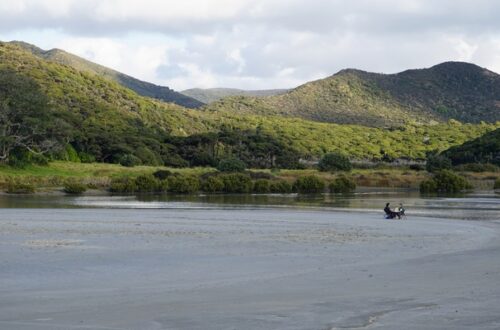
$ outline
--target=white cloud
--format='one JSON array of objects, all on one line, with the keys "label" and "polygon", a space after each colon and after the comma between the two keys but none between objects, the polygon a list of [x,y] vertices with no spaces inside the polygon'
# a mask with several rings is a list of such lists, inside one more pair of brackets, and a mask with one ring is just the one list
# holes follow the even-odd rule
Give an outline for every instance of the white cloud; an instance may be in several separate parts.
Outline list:
[{"label": "white cloud", "polygon": [[58,47],[139,78],[179,89],[198,86],[205,87],[221,86],[258,89],[292,87],[306,81],[335,73],[342,68],[353,67],[371,71],[392,73],[409,68],[427,67],[448,60],[470,61],[500,72],[500,22],[496,13],[500,12],[500,2],[485,0],[376,0],[179,0],[1,0],[0,5],[0,39],[21,39],[47,48]]}]

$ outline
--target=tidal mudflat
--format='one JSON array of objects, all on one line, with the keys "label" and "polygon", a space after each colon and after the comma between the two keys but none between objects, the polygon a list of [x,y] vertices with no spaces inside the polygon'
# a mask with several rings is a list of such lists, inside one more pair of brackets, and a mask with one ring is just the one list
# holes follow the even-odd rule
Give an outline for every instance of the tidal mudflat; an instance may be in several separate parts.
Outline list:
[{"label": "tidal mudflat", "polygon": [[493,220],[472,221],[419,216],[403,221],[384,220],[380,214],[369,212],[334,212],[323,210],[288,208],[262,208],[187,207],[166,209],[52,208],[39,209],[25,208],[1,209],[0,217],[0,329],[366,329],[500,329],[500,222]]}]

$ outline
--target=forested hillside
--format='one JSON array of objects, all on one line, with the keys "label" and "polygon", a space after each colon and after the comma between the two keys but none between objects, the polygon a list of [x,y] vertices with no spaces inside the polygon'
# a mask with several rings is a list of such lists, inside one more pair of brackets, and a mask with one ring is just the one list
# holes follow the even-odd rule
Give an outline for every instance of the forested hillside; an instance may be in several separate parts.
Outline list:
[{"label": "forested hillside", "polygon": [[256,115],[250,112],[219,111],[210,107],[204,111],[194,110],[144,97],[116,83],[89,72],[41,58],[15,44],[0,42],[0,163],[18,164],[23,161],[41,161],[49,159],[62,159],[76,161],[97,161],[134,165],[139,164],[181,166],[196,165],[213,165],[226,157],[239,157],[252,167],[298,167],[300,159],[316,159],[326,153],[336,151],[346,154],[352,159],[389,160],[395,158],[423,159],[427,151],[442,151],[483,135],[500,127],[500,123],[464,124],[454,121],[433,125],[424,125],[414,122],[395,127],[383,128],[325,123],[275,115]]},{"label": "forested hillside", "polygon": [[358,124],[377,127],[396,126],[409,122],[430,123],[434,121],[443,122],[452,119],[472,123],[500,121],[500,75],[469,63],[447,62],[428,69],[410,70],[397,74],[388,75],[371,73],[352,69],[344,70],[330,77],[304,84],[284,94],[263,98],[241,97],[228,97],[207,107],[212,110],[265,115],[274,114],[307,119],[316,121],[346,124]]},{"label": "forested hillside", "polygon": [[140,95],[157,99],[166,102],[171,102],[189,108],[197,108],[205,104],[195,99],[164,86],[160,86],[134,78],[130,76],[95,63],[89,61],[60,49],[53,49],[45,51],[31,44],[16,41],[11,43],[27,50],[39,57],[54,62],[70,66],[80,71],[90,72],[118,83],[134,91]]}]

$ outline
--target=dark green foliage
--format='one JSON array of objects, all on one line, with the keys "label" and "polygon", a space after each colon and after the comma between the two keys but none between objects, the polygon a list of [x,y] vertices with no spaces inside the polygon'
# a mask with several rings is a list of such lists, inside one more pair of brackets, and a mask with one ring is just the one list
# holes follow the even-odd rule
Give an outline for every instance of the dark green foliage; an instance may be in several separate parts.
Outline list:
[{"label": "dark green foliage", "polygon": [[500,178],[497,178],[495,181],[494,186],[495,191],[496,189],[500,189]]},{"label": "dark green foliage", "polygon": [[270,191],[273,193],[280,193],[284,194],[291,193],[293,190],[293,188],[291,184],[284,180],[278,180],[274,181],[271,181],[270,187]]},{"label": "dark green foliage", "polygon": [[496,172],[500,171],[500,167],[499,166],[487,163],[467,163],[469,164],[464,164],[456,166],[455,169],[458,171],[479,172]]},{"label": "dark green foliage", "polygon": [[330,183],[329,188],[330,192],[335,193],[349,193],[355,191],[356,187],[356,183],[350,178],[344,175],[343,175],[336,177],[332,183]]},{"label": "dark green foliage", "polygon": [[81,152],[78,154],[80,159],[82,163],[91,163],[96,161],[96,157],[88,153],[84,152]]},{"label": "dark green foliage", "polygon": [[152,175],[142,175],[135,178],[135,180],[136,192],[161,192],[166,191],[169,186],[170,181],[168,184],[166,181],[161,181],[157,179]]},{"label": "dark green foliage", "polygon": [[134,178],[126,177],[122,177],[124,178],[117,178],[112,180],[109,188],[110,192],[117,193],[133,193],[137,191],[138,189]]},{"label": "dark green foliage", "polygon": [[352,167],[351,163],[348,157],[339,153],[328,153],[322,157],[318,164],[319,171],[351,171]]},{"label": "dark green foliage", "polygon": [[441,170],[450,169],[452,168],[452,164],[450,159],[442,155],[434,154],[430,154],[427,156],[426,163],[426,170],[429,172],[436,172]]},{"label": "dark green foliage", "polygon": [[77,162],[77,163],[81,162],[80,156],[71,144],[66,144],[64,148],[58,153],[57,158],[57,159],[62,160],[73,162]]},{"label": "dark green foliage", "polygon": [[200,182],[197,176],[189,175],[182,175],[179,174],[170,176],[167,180],[168,182],[168,191],[170,192],[182,194],[197,193],[200,189]]},{"label": "dark green foliage", "polygon": [[409,169],[416,171],[421,171],[425,169],[426,168],[422,165],[418,164],[413,164],[409,166]]},{"label": "dark green foliage", "polygon": [[160,180],[165,180],[173,174],[171,171],[165,170],[157,170],[159,171],[155,171],[153,174],[154,177]]},{"label": "dark green foliage", "polygon": [[201,189],[205,192],[214,193],[219,192],[223,192],[225,187],[223,179],[219,176],[210,176],[203,181]]},{"label": "dark green foliage", "polygon": [[55,151],[59,147],[66,128],[66,123],[56,118],[55,113],[49,105],[49,100],[35,80],[21,75],[14,71],[0,67],[0,162],[6,163],[10,161],[11,156],[16,152],[17,164],[28,158],[23,155],[23,159],[19,156],[26,153],[38,155],[43,155]]},{"label": "dark green foliage", "polygon": [[35,187],[33,184],[25,182],[18,182],[14,180],[10,180],[7,184],[7,188],[6,192],[10,194],[31,194],[35,192]]},{"label": "dark green foliage", "polygon": [[221,172],[241,172],[245,171],[246,167],[246,165],[244,162],[237,158],[225,158],[227,159],[222,159],[217,166],[217,169]]},{"label": "dark green foliage", "polygon": [[269,193],[270,191],[270,181],[266,179],[259,179],[254,182],[253,192],[255,193],[262,194]]},{"label": "dark green foliage", "polygon": [[71,181],[67,181],[64,185],[64,192],[68,194],[76,194],[76,195],[84,193],[87,189],[87,187],[86,185],[79,182],[73,181],[69,180]]},{"label": "dark green foliage", "polygon": [[200,152],[196,154],[195,154],[191,160],[190,163],[191,166],[200,166],[204,167],[207,166],[211,167],[215,167],[217,166],[217,162],[215,158],[207,152]]},{"label": "dark green foliage", "polygon": [[118,161],[119,164],[126,167],[132,167],[140,165],[142,165],[142,160],[137,157],[131,154],[127,154],[122,156],[121,156]]},{"label": "dark green foliage", "polygon": [[317,176],[313,175],[309,175],[309,176],[300,177],[294,184],[294,190],[298,192],[299,193],[323,193],[325,188],[325,183],[322,179]]},{"label": "dark green foliage", "polygon": [[475,139],[468,141],[461,145],[452,147],[442,153],[450,158],[455,166],[456,165],[470,163],[491,163],[500,166],[500,128],[487,133]]},{"label": "dark green foliage", "polygon": [[430,192],[455,193],[464,191],[472,188],[471,184],[464,178],[449,170],[443,170],[436,173],[433,178],[422,182],[420,186],[420,192]]},{"label": "dark green foliage", "polygon": [[224,192],[231,193],[248,193],[252,191],[253,185],[251,178],[247,175],[242,173],[232,173],[228,174],[224,174],[220,175],[220,176],[224,184]]}]

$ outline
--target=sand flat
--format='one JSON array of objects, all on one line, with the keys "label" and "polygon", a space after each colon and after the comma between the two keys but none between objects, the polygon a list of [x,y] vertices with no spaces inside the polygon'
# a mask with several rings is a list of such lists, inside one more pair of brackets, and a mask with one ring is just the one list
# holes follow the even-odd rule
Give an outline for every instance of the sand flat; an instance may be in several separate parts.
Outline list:
[{"label": "sand flat", "polygon": [[167,209],[161,210],[89,209],[3,209],[0,216],[0,329],[366,329],[500,329],[500,225],[492,221],[470,221],[417,217],[404,221],[385,220],[378,214],[287,209]]}]

